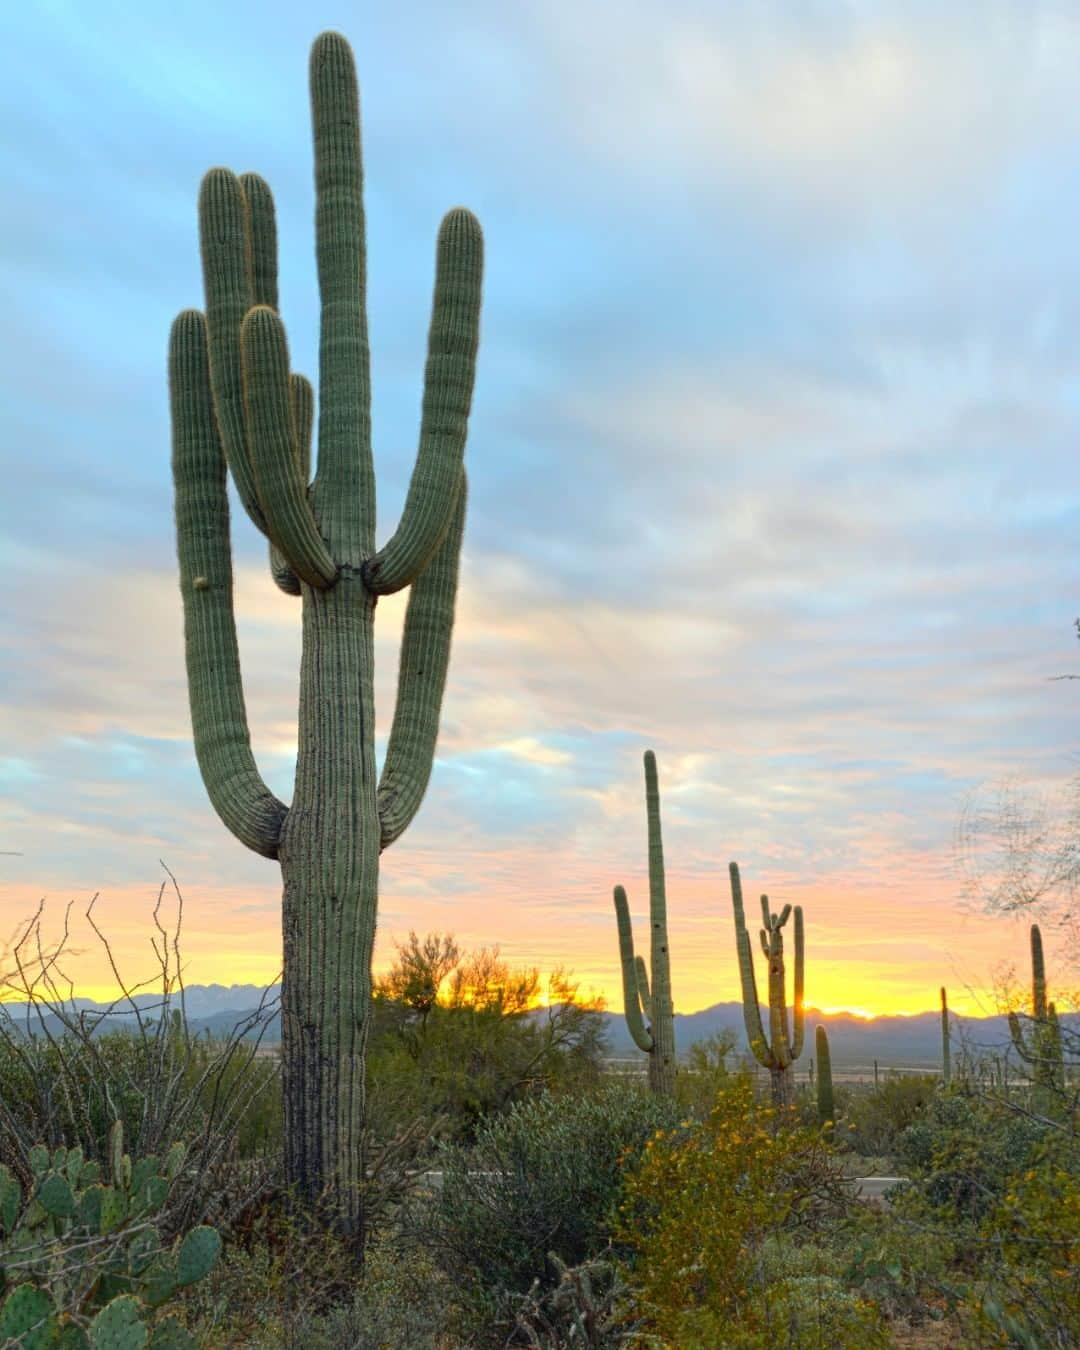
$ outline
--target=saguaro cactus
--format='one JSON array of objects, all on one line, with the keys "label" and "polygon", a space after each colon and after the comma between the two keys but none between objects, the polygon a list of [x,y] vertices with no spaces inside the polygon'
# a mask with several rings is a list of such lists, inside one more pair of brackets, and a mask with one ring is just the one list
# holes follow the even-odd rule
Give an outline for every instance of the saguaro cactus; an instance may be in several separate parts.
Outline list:
[{"label": "saguaro cactus", "polygon": [[815,1044],[817,1063],[817,1081],[816,1085],[818,1118],[819,1124],[823,1126],[835,1120],[835,1112],[831,1066],[831,1057],[826,1028],[819,1024],[815,1030]]},{"label": "saguaro cactus", "polygon": [[785,1107],[792,1104],[794,1084],[791,1066],[801,1056],[804,1040],[804,933],[802,907],[795,906],[795,956],[793,1029],[789,1030],[785,983],[786,978],[782,930],[792,912],[790,903],[778,914],[771,913],[767,895],[761,895],[763,926],[760,932],[761,945],[769,967],[769,1040],[763,1029],[750,941],[746,926],[740,876],[737,862],[729,865],[733,902],[736,940],[746,1033],[754,1057],[770,1071],[773,1104]]},{"label": "saguaro cactus", "polygon": [[942,1056],[942,1080],[945,1085],[949,1085],[951,1078],[951,1052],[949,1018],[946,990],[943,985],[940,989],[941,1015]]},{"label": "saguaro cactus", "polygon": [[1032,1007],[1033,1021],[1030,1037],[1025,1036],[1017,1014],[1011,1010],[1008,1016],[1011,1037],[1018,1054],[1031,1070],[1031,1076],[1037,1087],[1053,1091],[1063,1086],[1064,1078],[1061,1032],[1054,1003],[1047,1001],[1047,989],[1041,932],[1037,924],[1032,924],[1030,932],[1032,972]]},{"label": "saguaro cactus", "polygon": [[635,956],[632,928],[626,892],[620,884],[613,889],[622,969],[625,1015],[628,1027],[636,1045],[649,1056],[648,1072],[650,1089],[661,1096],[673,1093],[676,1069],[673,1010],[667,925],[665,875],[660,820],[658,779],[655,755],[650,749],[644,756],[648,842],[652,985],[642,956]]},{"label": "saguaro cactus", "polygon": [[[477,350],[482,264],[482,232],[470,212],[453,209],[440,226],[418,453],[399,527],[381,550],[375,544],[375,485],[371,446],[369,358],[365,306],[366,267],[358,93],[352,52],[342,36],[326,32],[314,42],[310,65],[315,157],[317,261],[321,299],[318,470],[309,485],[313,392],[303,376],[290,374],[285,332],[277,310],[275,217],[269,188],[258,176],[213,168],[202,182],[199,207],[206,312],[186,311],[173,323],[169,357],[177,533],[189,689],[196,754],[210,799],[226,826],[249,848],[280,863],[283,879],[284,981],[282,994],[287,1177],[303,1198],[333,1201],[345,1230],[362,1240],[364,1054],[368,1029],[380,852],[400,836],[418,809],[430,775],[449,654],[466,497],[463,456]],[[226,462],[244,508],[272,545],[271,566],[278,585],[303,603],[298,752],[293,804],[280,803],[259,776],[250,745],[233,615]],[[381,776],[375,777],[372,625],[377,597],[412,586],[405,620],[395,710]]]}]

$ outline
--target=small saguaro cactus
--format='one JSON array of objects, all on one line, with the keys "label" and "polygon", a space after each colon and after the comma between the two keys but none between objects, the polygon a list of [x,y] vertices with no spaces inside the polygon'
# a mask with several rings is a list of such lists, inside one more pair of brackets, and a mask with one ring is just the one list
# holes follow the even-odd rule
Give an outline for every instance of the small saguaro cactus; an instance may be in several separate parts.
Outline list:
[{"label": "small saguaro cactus", "polygon": [[940,989],[941,1015],[942,1056],[942,1078],[943,1084],[948,1085],[951,1079],[951,1053],[949,1015],[948,1010],[946,989],[943,985]]},{"label": "small saguaro cactus", "polygon": [[1025,1036],[1017,1013],[1011,1010],[1008,1016],[1011,1038],[1019,1056],[1030,1068],[1033,1081],[1041,1089],[1058,1090],[1064,1085],[1064,1074],[1061,1032],[1054,1002],[1047,1002],[1047,988],[1041,932],[1037,924],[1032,924],[1030,931],[1030,940],[1032,971],[1032,1024],[1030,1038]]},{"label": "small saguaro cactus", "polygon": [[758,1062],[770,1072],[773,1105],[785,1107],[792,1105],[794,1088],[792,1066],[802,1053],[804,1038],[804,936],[802,908],[795,906],[795,957],[793,1026],[790,1030],[786,998],[783,928],[792,912],[792,906],[788,903],[779,914],[771,913],[767,895],[761,895],[763,926],[759,937],[769,970],[769,1036],[767,1040],[762,1023],[750,938],[746,926],[740,876],[737,862],[729,865],[733,901],[735,930],[745,1026],[750,1048]]},{"label": "small saguaro cactus", "polygon": [[[343,36],[325,32],[313,44],[310,66],[315,162],[317,264],[321,299],[317,468],[312,479],[313,387],[291,365],[278,304],[275,215],[269,187],[259,176],[213,168],[202,181],[199,210],[206,311],[185,310],[172,325],[169,357],[177,536],[190,704],[196,754],[210,800],[226,826],[250,849],[280,863],[284,885],[282,1022],[286,1177],[293,1194],[334,1207],[344,1231],[362,1243],[365,1117],[364,1063],[369,1024],[380,853],[402,834],[420,806],[431,772],[449,656],[466,499],[463,458],[478,342],[482,263],[481,227],[464,208],[449,211],[439,230],[418,452],[399,527],[382,549],[376,549],[359,106],[354,58]],[[234,620],[226,465],[248,516],[271,544],[271,571],[280,589],[302,599],[302,629],[297,766],[292,804],[286,808],[261,779],[250,745]],[[395,711],[380,776],[375,770],[373,618],[378,597],[411,587],[403,632]]]},{"label": "small saguaro cactus", "polygon": [[817,1064],[817,1080],[816,1084],[817,1106],[819,1124],[823,1126],[835,1120],[835,1112],[831,1066],[831,1057],[826,1028],[819,1024],[815,1031],[815,1045]]},{"label": "small saguaro cactus", "polygon": [[635,1044],[649,1056],[648,1072],[650,1090],[662,1096],[673,1093],[676,1072],[673,1010],[667,925],[665,876],[661,831],[657,767],[654,753],[649,749],[644,756],[648,845],[651,948],[651,984],[643,956],[635,955],[632,927],[626,893],[621,884],[614,887],[614,903],[617,921],[626,1022]]}]

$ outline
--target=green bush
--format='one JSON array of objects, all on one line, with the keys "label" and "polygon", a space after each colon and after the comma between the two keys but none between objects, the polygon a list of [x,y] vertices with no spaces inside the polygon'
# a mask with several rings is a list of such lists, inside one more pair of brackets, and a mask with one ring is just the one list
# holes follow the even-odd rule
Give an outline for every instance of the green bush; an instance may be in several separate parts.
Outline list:
[{"label": "green bush", "polygon": [[611,1083],[590,1094],[541,1097],[512,1107],[507,1113],[484,1124],[473,1146],[447,1145],[441,1150],[442,1190],[421,1219],[422,1240],[429,1242],[450,1279],[489,1310],[508,1307],[507,1296],[526,1294],[539,1278],[541,1291],[555,1286],[560,1276],[547,1257],[551,1251],[568,1267],[575,1267],[605,1250],[628,1167],[658,1128],[671,1128],[677,1122],[677,1106],[633,1086]]},{"label": "green bush", "polygon": [[846,1125],[854,1127],[843,1131],[845,1143],[864,1156],[876,1156],[894,1154],[900,1135],[921,1119],[939,1091],[940,1079],[933,1075],[913,1074],[887,1074],[878,1087],[863,1091],[853,1090],[843,1094],[843,1113]]}]

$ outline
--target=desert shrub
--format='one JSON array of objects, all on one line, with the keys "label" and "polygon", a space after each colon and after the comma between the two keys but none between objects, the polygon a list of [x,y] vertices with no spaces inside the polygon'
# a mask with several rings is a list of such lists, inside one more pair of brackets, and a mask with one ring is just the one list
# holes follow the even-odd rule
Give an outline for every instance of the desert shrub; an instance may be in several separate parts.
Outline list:
[{"label": "desert shrub", "polygon": [[546,1090],[576,1092],[591,1090],[599,1083],[604,1040],[601,1000],[580,997],[578,985],[562,970],[553,971],[544,990],[536,968],[512,969],[496,949],[481,949],[464,957],[451,938],[433,933],[422,940],[413,932],[393,967],[377,986],[368,1056],[369,1122],[376,1137],[392,1137],[419,1116],[440,1120],[445,1136],[462,1141],[471,1139],[485,1117]]},{"label": "desert shrub", "polygon": [[228,1223],[232,1211],[263,1189],[275,1172],[282,1139],[277,1057],[259,1058],[259,1042],[276,1013],[275,1001],[268,998],[221,1038],[192,1035],[185,1019],[177,927],[171,935],[160,922],[161,893],[154,914],[161,985],[154,994],[125,989],[106,937],[94,922],[92,901],[86,916],[123,991],[108,1007],[82,1008],[63,992],[57,975],[67,953],[67,929],[58,946],[48,949],[41,936],[42,908],[27,923],[9,955],[10,969],[0,976],[0,1158],[25,1182],[29,1177],[29,1153],[36,1144],[81,1149],[85,1160],[103,1164],[107,1158],[109,1131],[118,1120],[133,1156],[160,1155],[182,1142],[189,1162],[172,1196],[173,1216],[179,1228],[206,1220]]},{"label": "desert shrub", "polygon": [[797,1234],[802,1244],[841,1219],[852,1206],[830,1147],[818,1130],[778,1127],[774,1112],[755,1105],[750,1080],[740,1075],[723,1090],[706,1121],[654,1134],[628,1181],[617,1236],[631,1249],[630,1284],[650,1329],[666,1343],[682,1346],[869,1345],[881,1343],[875,1311],[847,1290],[831,1270],[792,1270],[777,1261],[775,1243],[782,1234]]},{"label": "desert shrub", "polygon": [[442,1188],[434,1203],[415,1221],[450,1279],[494,1323],[506,1318],[514,1296],[525,1295],[538,1279],[540,1292],[555,1286],[560,1276],[547,1257],[551,1251],[567,1266],[574,1267],[602,1252],[609,1240],[627,1166],[657,1130],[677,1124],[677,1106],[634,1087],[614,1083],[582,1096],[548,1095],[516,1105],[481,1128],[474,1146],[448,1145],[441,1150]]},{"label": "desert shrub", "polygon": [[698,1117],[705,1117],[715,1104],[718,1095],[728,1084],[735,1070],[733,1066],[736,1037],[732,1031],[723,1030],[691,1044],[685,1053],[675,1084],[676,1097],[687,1112]]},{"label": "desert shrub", "polygon": [[865,1157],[894,1153],[900,1135],[922,1117],[940,1088],[940,1079],[933,1075],[911,1074],[887,1074],[878,1087],[865,1091],[855,1091],[843,1094],[843,1114],[845,1123],[853,1127],[845,1132],[846,1143]]},{"label": "desert shrub", "polygon": [[982,1219],[1005,1194],[1013,1178],[1028,1169],[1047,1134],[1041,1125],[1026,1115],[1004,1109],[967,1090],[940,1092],[929,1102],[923,1117],[907,1127],[897,1138],[897,1156],[918,1183],[912,1192],[936,1211],[940,1219],[961,1226]]},{"label": "desert shrub", "polygon": [[301,1229],[276,1209],[270,1208],[246,1239],[227,1248],[216,1272],[186,1297],[187,1321],[202,1345],[244,1346],[246,1350],[278,1350],[282,1346],[324,1350],[427,1350],[458,1343],[447,1334],[454,1318],[454,1293],[431,1257],[423,1248],[376,1240],[368,1247],[362,1272],[358,1274],[350,1248],[325,1230]]},{"label": "desert shrub", "polygon": [[894,1199],[896,1221],[912,1230],[936,1233],[953,1251],[953,1260],[941,1283],[968,1322],[972,1342],[1061,1347],[1080,1344],[1080,1293],[1071,1274],[1080,1255],[1080,1158],[1074,1121],[1054,1122],[1031,1115],[1022,1104],[964,1089],[938,1095],[925,1117],[901,1136],[900,1149],[913,1174],[913,1183]]}]

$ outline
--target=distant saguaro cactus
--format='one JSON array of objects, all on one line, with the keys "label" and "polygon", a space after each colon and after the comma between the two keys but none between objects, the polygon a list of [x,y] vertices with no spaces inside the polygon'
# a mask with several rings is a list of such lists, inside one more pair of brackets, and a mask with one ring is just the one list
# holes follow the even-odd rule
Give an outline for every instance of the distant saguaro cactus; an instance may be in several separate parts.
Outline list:
[{"label": "distant saguaro cactus", "polygon": [[946,989],[943,985],[940,989],[941,1015],[942,1056],[942,1078],[943,1084],[948,1085],[951,1079],[951,1053],[949,1015],[948,1010]]},{"label": "distant saguaro cactus", "polygon": [[817,1082],[816,1086],[818,1118],[819,1124],[823,1126],[835,1120],[835,1112],[831,1064],[831,1057],[826,1028],[819,1024],[815,1031],[815,1046],[817,1062]]},{"label": "distant saguaro cactus", "polygon": [[615,886],[613,895],[618,929],[626,1022],[635,1044],[649,1056],[648,1071],[650,1088],[655,1093],[668,1096],[673,1092],[676,1071],[673,1010],[667,925],[665,875],[661,831],[657,767],[654,753],[650,750],[644,754],[648,843],[652,985],[643,957],[635,954],[632,928],[626,892],[621,885]]},{"label": "distant saguaro cactus", "polygon": [[773,1104],[786,1107],[792,1105],[794,1085],[791,1065],[801,1056],[804,1040],[804,937],[802,908],[795,906],[795,958],[793,1027],[789,1030],[785,983],[786,976],[782,930],[793,909],[788,903],[779,914],[770,913],[768,896],[761,895],[763,926],[760,932],[761,945],[769,967],[769,1040],[763,1028],[750,940],[746,926],[740,876],[737,862],[729,865],[734,912],[735,930],[745,1026],[750,1047],[756,1059],[770,1071]]},{"label": "distant saguaro cactus", "polygon": [[[282,865],[284,952],[282,1015],[287,1180],[303,1199],[334,1202],[346,1233],[363,1240],[365,1065],[380,852],[400,837],[419,807],[431,770],[449,655],[466,499],[463,456],[477,350],[482,266],[481,228],[467,210],[453,209],[440,225],[418,453],[399,527],[382,549],[376,549],[359,103],[353,56],[343,36],[325,32],[313,44],[310,65],[315,157],[317,258],[321,303],[318,469],[309,483],[314,394],[305,377],[290,373],[285,331],[277,311],[276,232],[273,199],[263,179],[213,168],[202,182],[199,207],[206,313],[187,310],[172,325],[169,360],[177,534],[189,692],[196,754],[209,796],[224,824],[248,847]],[[233,611],[226,463],[244,509],[271,544],[271,569],[279,588],[303,600],[298,752],[293,803],[287,808],[264,784],[251,753]],[[394,716],[380,777],[375,765],[373,620],[377,598],[409,586]]]},{"label": "distant saguaro cactus", "polygon": [[1034,1083],[1041,1089],[1060,1090],[1064,1084],[1063,1054],[1060,1027],[1054,1003],[1047,1001],[1047,988],[1041,932],[1037,924],[1032,924],[1030,931],[1030,941],[1032,972],[1032,1024],[1030,1038],[1024,1035],[1017,1012],[1009,1011],[1008,1018],[1012,1041],[1021,1059],[1029,1066]]}]

